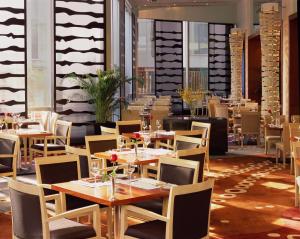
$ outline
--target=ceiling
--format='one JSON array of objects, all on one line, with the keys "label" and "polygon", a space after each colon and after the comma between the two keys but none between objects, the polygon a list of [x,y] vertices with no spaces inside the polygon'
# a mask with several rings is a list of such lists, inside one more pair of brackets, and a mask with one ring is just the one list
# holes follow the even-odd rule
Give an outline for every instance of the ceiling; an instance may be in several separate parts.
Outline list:
[{"label": "ceiling", "polygon": [[135,4],[140,8],[157,7],[163,7],[182,6],[206,6],[230,4],[234,4],[239,0],[134,0]]}]

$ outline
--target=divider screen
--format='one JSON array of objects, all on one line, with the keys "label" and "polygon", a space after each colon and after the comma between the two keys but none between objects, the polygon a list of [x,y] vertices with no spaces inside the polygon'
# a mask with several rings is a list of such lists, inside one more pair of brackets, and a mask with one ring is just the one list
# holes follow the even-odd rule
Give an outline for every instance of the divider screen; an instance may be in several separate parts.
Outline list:
[{"label": "divider screen", "polygon": [[26,82],[27,78],[26,61],[27,56],[26,53],[26,5],[25,0],[1,0],[0,3],[0,113],[20,113],[25,114],[27,110],[26,103],[27,105],[27,99],[26,92],[27,86]]},{"label": "divider screen", "polygon": [[56,97],[55,101],[56,107],[56,111],[66,120],[73,122],[72,137],[81,137],[87,134],[87,126],[95,121],[94,107],[90,102],[86,94],[80,89],[76,80],[67,77],[69,73],[74,73],[79,76],[82,77],[88,74],[95,76],[97,69],[105,69],[105,63],[105,0],[55,0],[55,72],[56,82],[55,91]]},{"label": "divider screen", "polygon": [[211,92],[221,96],[228,97],[230,93],[231,77],[230,49],[229,38],[230,30],[234,26],[231,24],[209,24],[209,83],[208,85]]},{"label": "divider screen", "polygon": [[182,30],[183,26],[181,21],[175,21],[155,20],[155,92],[157,96],[168,95],[172,96],[173,100],[173,111],[180,112],[182,111],[182,101],[177,91],[183,88],[183,32]]}]

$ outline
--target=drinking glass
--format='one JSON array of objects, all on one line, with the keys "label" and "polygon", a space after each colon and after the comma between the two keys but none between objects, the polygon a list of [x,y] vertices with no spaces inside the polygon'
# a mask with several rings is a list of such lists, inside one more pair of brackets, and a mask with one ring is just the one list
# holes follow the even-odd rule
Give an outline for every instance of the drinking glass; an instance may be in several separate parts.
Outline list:
[{"label": "drinking glass", "polygon": [[123,136],[121,135],[119,135],[118,138],[118,143],[120,151],[122,151],[122,150],[125,145],[125,141]]},{"label": "drinking glass", "polygon": [[130,186],[131,186],[132,176],[134,172],[136,167],[135,166],[132,162],[129,162],[128,165],[128,170],[127,168],[128,173]]},{"label": "drinking glass", "polygon": [[100,173],[100,165],[99,161],[94,160],[94,161],[91,162],[91,168],[90,168],[92,176],[94,177],[94,182],[96,186],[97,179],[97,175],[98,177]]},{"label": "drinking glass", "polygon": [[3,127],[5,123],[4,120],[1,120],[0,123],[0,131],[2,132]]},{"label": "drinking glass", "polygon": [[143,137],[144,141],[144,146],[147,146],[144,148],[148,148],[148,146],[151,142],[151,138],[149,134],[145,134]]},{"label": "drinking glass", "polygon": [[144,119],[143,124],[142,126],[144,131],[145,132],[147,128],[147,123]]},{"label": "drinking glass", "polygon": [[156,123],[157,131],[159,131],[161,126],[160,120],[156,120]]}]

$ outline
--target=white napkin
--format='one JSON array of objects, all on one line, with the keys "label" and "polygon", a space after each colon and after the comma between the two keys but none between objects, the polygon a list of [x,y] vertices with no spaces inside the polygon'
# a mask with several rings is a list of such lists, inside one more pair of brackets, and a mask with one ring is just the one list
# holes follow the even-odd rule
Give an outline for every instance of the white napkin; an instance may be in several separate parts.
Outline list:
[{"label": "white napkin", "polygon": [[110,181],[104,182],[91,182],[80,180],[77,180],[73,181],[70,182],[77,184],[84,186],[91,187],[91,188],[104,186],[108,186],[110,185]]}]

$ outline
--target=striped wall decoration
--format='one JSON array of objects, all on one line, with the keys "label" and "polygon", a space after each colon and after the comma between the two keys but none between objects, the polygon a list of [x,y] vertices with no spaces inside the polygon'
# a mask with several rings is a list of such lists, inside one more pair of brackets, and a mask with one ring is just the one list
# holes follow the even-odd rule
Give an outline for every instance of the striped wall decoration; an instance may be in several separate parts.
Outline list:
[{"label": "striped wall decoration", "polygon": [[61,115],[63,119],[73,122],[72,136],[77,137],[82,137],[87,133],[88,127],[95,119],[95,112],[94,107],[89,101],[88,97],[79,87],[77,83],[74,79],[66,77],[69,73],[74,73],[79,76],[83,76],[87,74],[94,76],[97,69],[105,69],[105,0],[55,0],[54,6],[55,14],[55,74],[56,80],[55,91],[56,97],[55,101],[56,111]]},{"label": "striped wall decoration", "polygon": [[181,21],[173,21],[155,20],[155,92],[157,96],[164,95],[171,95],[173,99],[173,111],[182,111],[182,101],[177,91],[183,88],[183,33],[182,28],[183,26]]},{"label": "striped wall decoration", "polygon": [[230,58],[230,50],[229,37],[230,31],[233,26],[232,24],[209,24],[209,79],[208,86],[210,91],[218,95],[226,97],[230,94],[231,75]]},{"label": "striped wall decoration", "polygon": [[26,83],[27,77],[26,62],[27,58],[26,51],[26,5],[25,0],[1,0],[0,3],[0,113],[21,113],[25,114],[27,110],[26,103],[27,99],[26,92]]},{"label": "striped wall decoration", "polygon": [[[138,30],[137,22],[137,18],[135,14],[133,12],[132,15],[132,74],[133,78],[136,77],[137,73],[137,47],[138,33],[137,28]],[[133,95],[133,100],[136,96],[136,82],[133,82],[133,87],[132,91]]]}]

